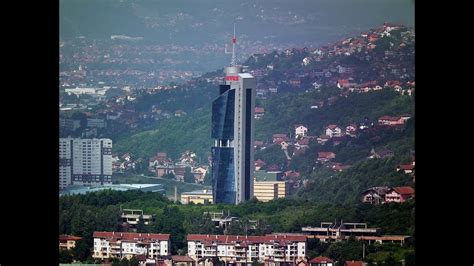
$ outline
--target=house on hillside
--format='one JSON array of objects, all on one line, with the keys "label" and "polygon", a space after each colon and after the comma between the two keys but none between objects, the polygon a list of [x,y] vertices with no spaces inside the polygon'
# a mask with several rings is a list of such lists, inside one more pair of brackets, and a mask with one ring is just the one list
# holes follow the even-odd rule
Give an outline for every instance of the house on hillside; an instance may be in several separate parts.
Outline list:
[{"label": "house on hillside", "polygon": [[404,171],[405,174],[413,174],[415,170],[415,167],[414,162],[411,164],[402,164],[397,167],[397,171]]},{"label": "house on hillside", "polygon": [[409,199],[411,199],[415,197],[415,192],[413,188],[409,186],[405,186],[401,187],[394,187],[392,188],[386,193],[385,198],[385,202],[387,203],[394,202],[398,203],[402,203]]},{"label": "house on hillside", "polygon": [[310,265],[311,266],[334,266],[335,264],[334,260],[331,259],[327,257],[319,256],[314,258],[309,261]]},{"label": "house on hillside", "polygon": [[264,165],[265,167],[265,162],[259,159],[255,161],[255,171],[259,171]]},{"label": "house on hillside", "polygon": [[342,132],[341,128],[336,125],[332,124],[330,125],[328,125],[325,129],[325,135],[329,136],[330,138],[334,137],[338,137],[342,136]]},{"label": "house on hillside", "polygon": [[297,150],[301,149],[305,149],[309,147],[309,138],[303,138],[299,140],[298,140],[295,145],[295,147]]},{"label": "house on hillside", "polygon": [[254,143],[254,147],[255,149],[260,148],[264,145],[264,142],[263,141],[255,140]]},{"label": "house on hillside", "polygon": [[275,144],[279,144],[284,141],[288,141],[288,138],[286,134],[281,134],[277,133],[279,134],[273,134],[273,143]]},{"label": "house on hillside", "polygon": [[362,192],[361,201],[365,203],[376,204],[381,204],[385,202],[385,196],[391,189],[391,188],[387,186],[384,186],[380,187],[372,187]]},{"label": "house on hillside", "polygon": [[306,136],[308,131],[308,128],[300,124],[299,124],[295,126],[295,138]]},{"label": "house on hillside", "polygon": [[263,107],[255,107],[255,110],[254,115],[255,119],[259,119],[263,118],[263,117],[265,113],[265,111]]},{"label": "house on hillside", "polygon": [[317,138],[317,142],[322,145],[324,145],[330,138],[330,136],[326,135],[321,135]]},{"label": "house on hillside", "polygon": [[317,161],[324,163],[329,161],[335,158],[336,156],[336,154],[332,152],[318,152],[318,156]]},{"label": "house on hillside", "polygon": [[404,125],[406,120],[399,116],[394,117],[392,116],[383,116],[378,119],[378,123],[381,125],[390,125],[388,126],[397,125]]},{"label": "house on hillside", "polygon": [[345,130],[345,134],[352,137],[356,137],[357,129],[358,129],[357,124],[353,123],[351,123],[351,124],[347,126]]}]

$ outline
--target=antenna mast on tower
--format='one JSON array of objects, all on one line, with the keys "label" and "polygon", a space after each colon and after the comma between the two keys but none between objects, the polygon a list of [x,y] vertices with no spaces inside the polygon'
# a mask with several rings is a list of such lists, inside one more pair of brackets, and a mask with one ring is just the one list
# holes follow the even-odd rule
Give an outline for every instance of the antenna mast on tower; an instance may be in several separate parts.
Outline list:
[{"label": "antenna mast on tower", "polygon": [[[234,33],[232,39],[232,51],[231,66],[235,66],[236,62],[235,50],[236,42],[236,26],[234,22]],[[225,53],[228,54],[230,53],[227,50],[227,44],[225,47]]]}]

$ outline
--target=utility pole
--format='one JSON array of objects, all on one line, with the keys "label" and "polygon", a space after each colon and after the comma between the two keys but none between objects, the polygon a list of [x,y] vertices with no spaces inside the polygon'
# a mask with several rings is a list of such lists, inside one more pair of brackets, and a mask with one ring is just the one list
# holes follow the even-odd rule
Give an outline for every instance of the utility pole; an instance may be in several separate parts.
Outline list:
[{"label": "utility pole", "polygon": [[176,204],[177,201],[177,187],[175,184],[174,189],[174,200]]},{"label": "utility pole", "polygon": [[363,259],[365,259],[365,242],[363,242]]}]

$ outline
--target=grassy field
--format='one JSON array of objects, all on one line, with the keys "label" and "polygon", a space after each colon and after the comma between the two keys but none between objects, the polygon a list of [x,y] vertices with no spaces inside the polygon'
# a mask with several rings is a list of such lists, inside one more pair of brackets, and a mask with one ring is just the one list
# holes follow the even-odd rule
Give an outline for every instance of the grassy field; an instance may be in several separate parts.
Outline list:
[{"label": "grassy field", "polygon": [[121,184],[162,184],[166,192],[166,196],[171,199],[174,198],[174,187],[177,186],[178,198],[182,192],[187,192],[196,190],[211,189],[211,187],[201,185],[197,184],[193,184],[175,181],[175,180],[164,179],[155,177],[137,176],[124,176],[114,175],[112,178],[113,181]]}]

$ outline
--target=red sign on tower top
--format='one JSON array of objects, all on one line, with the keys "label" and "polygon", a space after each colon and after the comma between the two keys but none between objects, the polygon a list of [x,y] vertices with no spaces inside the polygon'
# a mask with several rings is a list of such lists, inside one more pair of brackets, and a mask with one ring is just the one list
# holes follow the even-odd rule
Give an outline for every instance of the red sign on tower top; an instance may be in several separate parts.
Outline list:
[{"label": "red sign on tower top", "polygon": [[236,43],[236,37],[233,37],[232,40],[233,43]]}]

